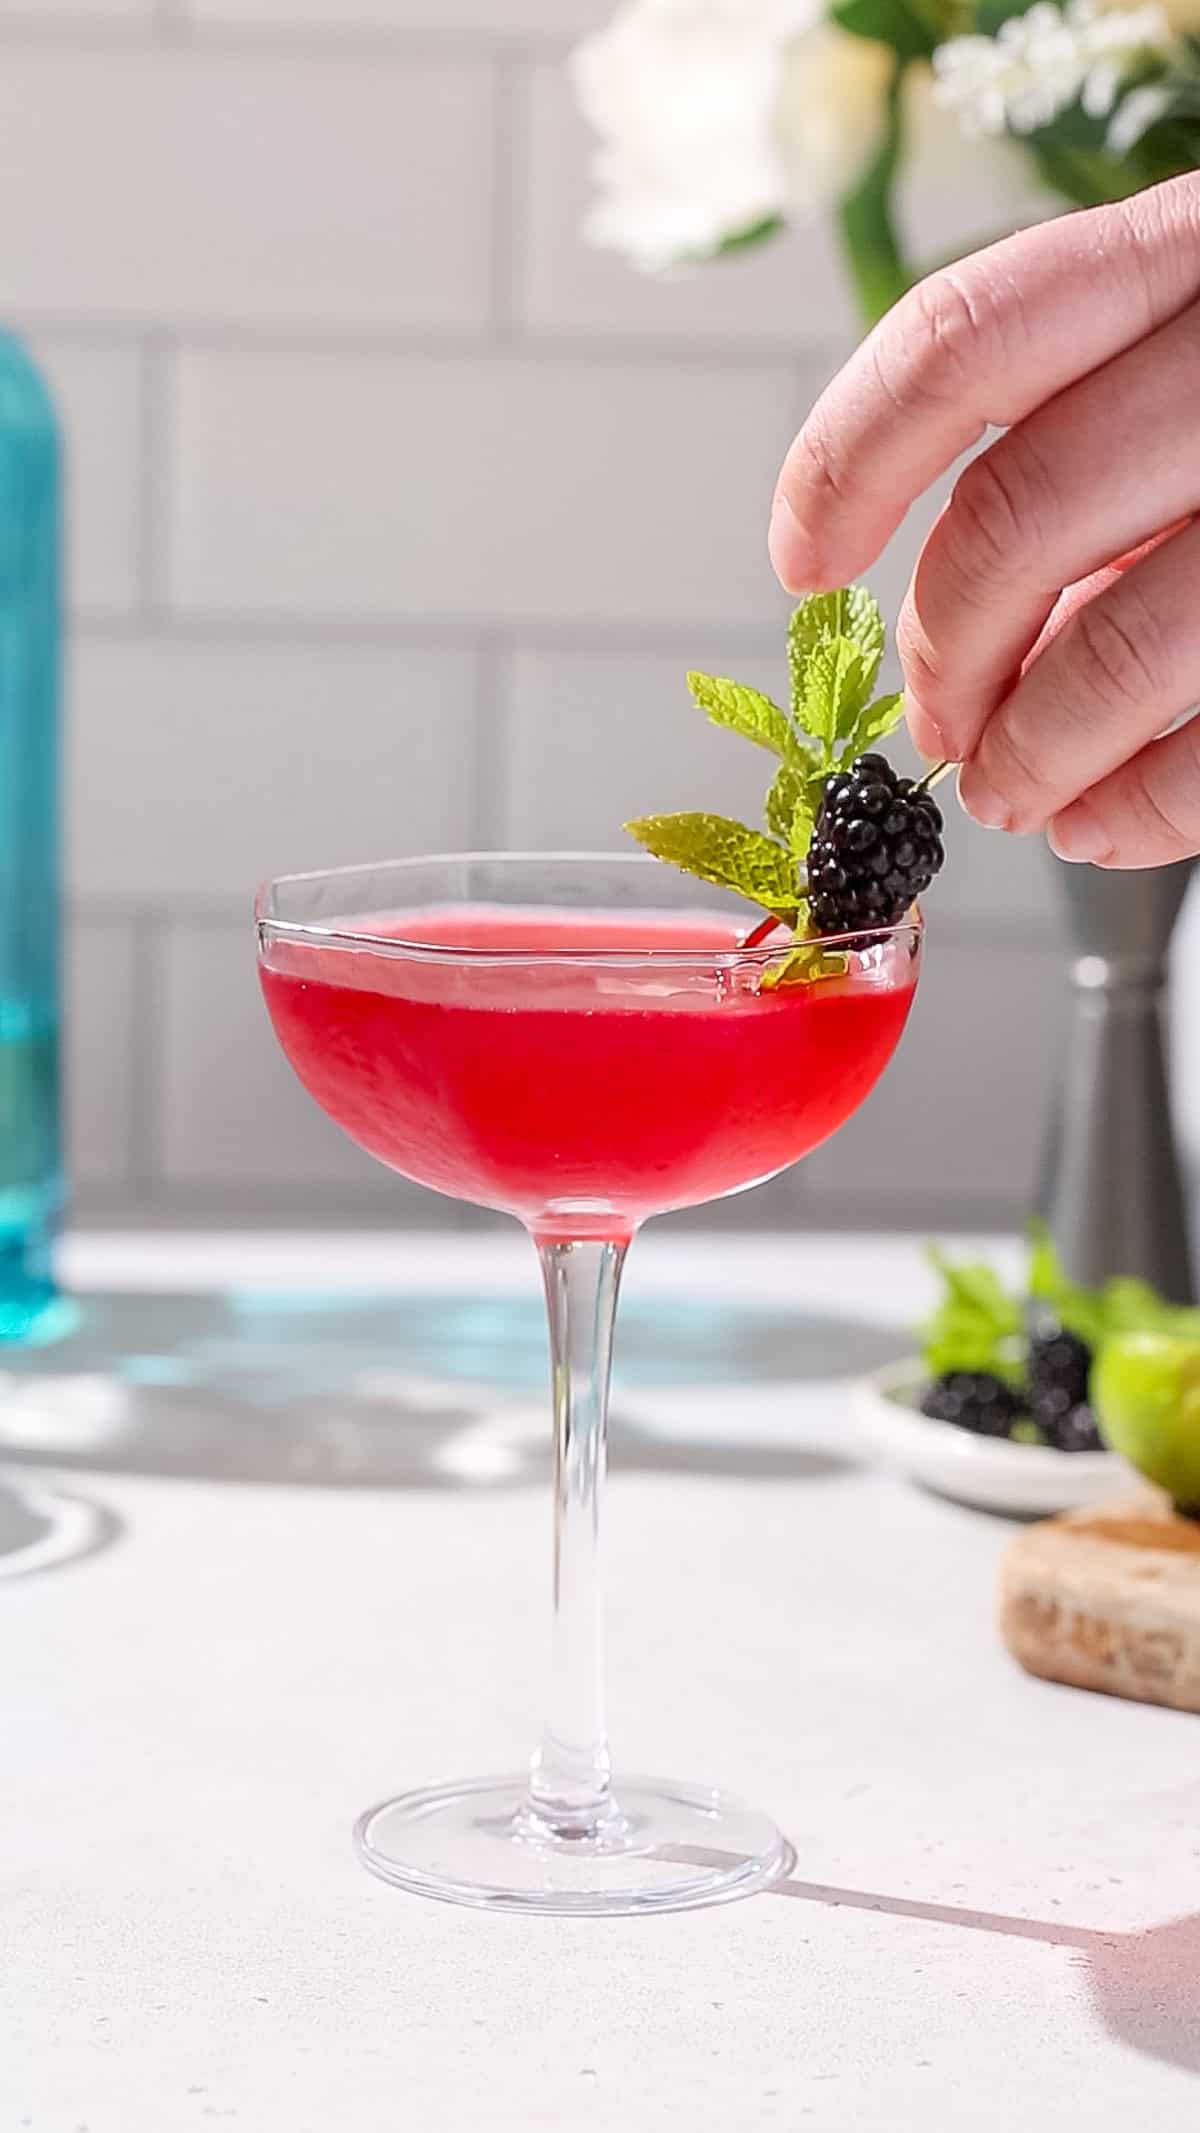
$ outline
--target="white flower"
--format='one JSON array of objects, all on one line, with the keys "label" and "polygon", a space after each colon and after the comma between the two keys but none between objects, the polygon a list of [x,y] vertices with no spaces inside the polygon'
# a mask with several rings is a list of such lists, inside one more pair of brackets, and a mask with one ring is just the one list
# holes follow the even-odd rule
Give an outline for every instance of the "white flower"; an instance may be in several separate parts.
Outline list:
[{"label": "white flower", "polygon": [[1051,0],[1039,0],[1026,14],[1005,20],[995,37],[971,35],[950,40],[934,54],[938,100],[956,112],[967,135],[1035,132],[1078,101],[1089,116],[1100,117],[1110,112],[1131,54],[1165,46],[1170,34],[1163,9],[1156,4],[1097,13],[1089,0],[1071,0],[1064,9]]},{"label": "white flower", "polygon": [[957,115],[937,102],[938,86],[930,66],[920,61],[906,69],[903,97],[903,135],[905,151],[894,189],[894,208],[911,255],[919,259],[970,252],[981,243],[1062,212],[1062,201],[1040,177],[1025,145],[1010,134],[980,137],[967,149]]},{"label": "white flower", "polygon": [[857,181],[881,140],[885,129],[887,88],[896,62],[889,46],[848,33],[829,21],[822,21],[787,46],[775,125],[786,176],[786,207],[791,213],[810,217],[833,204]]},{"label": "white flower", "polygon": [[[1200,0],[1163,0],[1161,11],[1169,30],[1175,34],[1200,31]],[[1097,0],[1098,13],[1129,6],[1129,0]]]},{"label": "white flower", "polygon": [[1108,155],[1119,159],[1128,155],[1150,128],[1161,120],[1171,109],[1173,98],[1172,90],[1162,85],[1147,85],[1132,91],[1121,100],[1114,113],[1105,136],[1105,145]]},{"label": "white flower", "polygon": [[573,56],[573,73],[582,107],[601,138],[595,169],[602,194],[585,227],[592,242],[621,250],[647,271],[712,254],[725,242],[770,219],[824,207],[853,179],[880,132],[888,53],[827,23],[821,0],[627,0],[607,29],[586,40]]}]

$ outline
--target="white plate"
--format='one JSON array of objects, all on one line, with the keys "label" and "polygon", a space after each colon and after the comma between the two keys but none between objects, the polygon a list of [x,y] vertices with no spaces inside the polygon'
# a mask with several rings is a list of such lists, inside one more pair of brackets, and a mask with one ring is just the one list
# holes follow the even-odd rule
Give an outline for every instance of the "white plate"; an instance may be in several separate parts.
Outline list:
[{"label": "white plate", "polygon": [[1130,1469],[1113,1453],[1064,1453],[1048,1447],[977,1436],[959,1426],[924,1416],[916,1407],[925,1374],[917,1360],[908,1360],[860,1381],[853,1390],[855,1414],[863,1437],[882,1460],[934,1492],[972,1506],[1017,1516],[1048,1515],[1089,1505],[1112,1496],[1132,1479]]}]

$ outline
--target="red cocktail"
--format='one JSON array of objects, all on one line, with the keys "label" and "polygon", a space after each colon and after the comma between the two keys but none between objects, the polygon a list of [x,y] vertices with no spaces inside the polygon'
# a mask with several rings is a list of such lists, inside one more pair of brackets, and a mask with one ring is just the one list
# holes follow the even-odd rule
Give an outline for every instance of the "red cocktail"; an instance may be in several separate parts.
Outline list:
[{"label": "red cocktail", "polygon": [[[261,981],[278,1038],[305,1088],[353,1139],[404,1175],[448,1194],[517,1215],[539,1235],[627,1237],[646,1216],[723,1196],[779,1172],[833,1133],[870,1091],[897,1043],[914,994],[915,966],[908,939],[890,941],[845,977],[761,989],[770,956],[738,963],[738,927],[722,916],[545,912],[466,907],[358,921],[379,943],[353,952],[309,942],[280,942],[264,962]],[[426,959],[400,945],[443,951]]]},{"label": "red cocktail", "polygon": [[642,858],[508,857],[422,861],[281,880],[263,892],[257,905],[261,978],[274,1029],[301,1082],[352,1138],[409,1179],[521,1218],[538,1243],[550,1316],[555,1432],[555,1608],[550,1716],[529,1777],[469,1782],[403,1794],[360,1819],[358,1849],[375,1872],[409,1889],[488,1908],[604,1913],[681,1908],[750,1892],[786,1871],[791,1849],[769,1819],[707,1789],[637,1780],[612,1788],[603,1709],[598,1534],[613,1320],[626,1245],[647,1216],[726,1195],[777,1173],[833,1133],[870,1091],[893,1053],[913,999],[921,943],[916,919],[867,938],[828,944],[833,974],[776,983],[792,942],[782,930],[754,949],[740,947],[748,916],[693,880]]}]

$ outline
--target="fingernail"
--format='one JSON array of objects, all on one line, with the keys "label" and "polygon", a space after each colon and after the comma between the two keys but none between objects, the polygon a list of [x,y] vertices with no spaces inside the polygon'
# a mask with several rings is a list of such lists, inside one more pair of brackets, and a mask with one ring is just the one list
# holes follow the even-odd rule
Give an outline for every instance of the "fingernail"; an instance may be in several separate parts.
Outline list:
[{"label": "fingernail", "polygon": [[979,771],[972,766],[965,766],[958,777],[958,798],[965,812],[979,825],[1005,830],[1011,826],[1011,814],[1007,803],[996,794]]},{"label": "fingernail", "polygon": [[785,589],[794,594],[799,594],[812,587],[815,579],[815,548],[810,535],[796,516],[783,490],[776,493],[772,507],[768,539],[768,549],[773,568]]},{"label": "fingernail", "polygon": [[1110,857],[1114,848],[1108,833],[1084,803],[1075,803],[1071,808],[1055,818],[1048,827],[1047,836],[1052,850],[1063,860],[1072,863],[1098,863]]}]

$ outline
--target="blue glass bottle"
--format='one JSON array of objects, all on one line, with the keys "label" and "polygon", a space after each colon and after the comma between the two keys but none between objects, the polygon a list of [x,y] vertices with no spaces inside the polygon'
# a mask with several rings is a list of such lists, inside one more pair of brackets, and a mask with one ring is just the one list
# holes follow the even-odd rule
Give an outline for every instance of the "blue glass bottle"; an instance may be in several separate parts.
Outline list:
[{"label": "blue glass bottle", "polygon": [[0,1339],[21,1339],[44,1327],[54,1295],[51,1252],[64,1197],[60,1141],[59,1038],[60,867],[58,830],[60,618],[60,449],[55,411],[38,371],[19,342],[0,332]]}]

